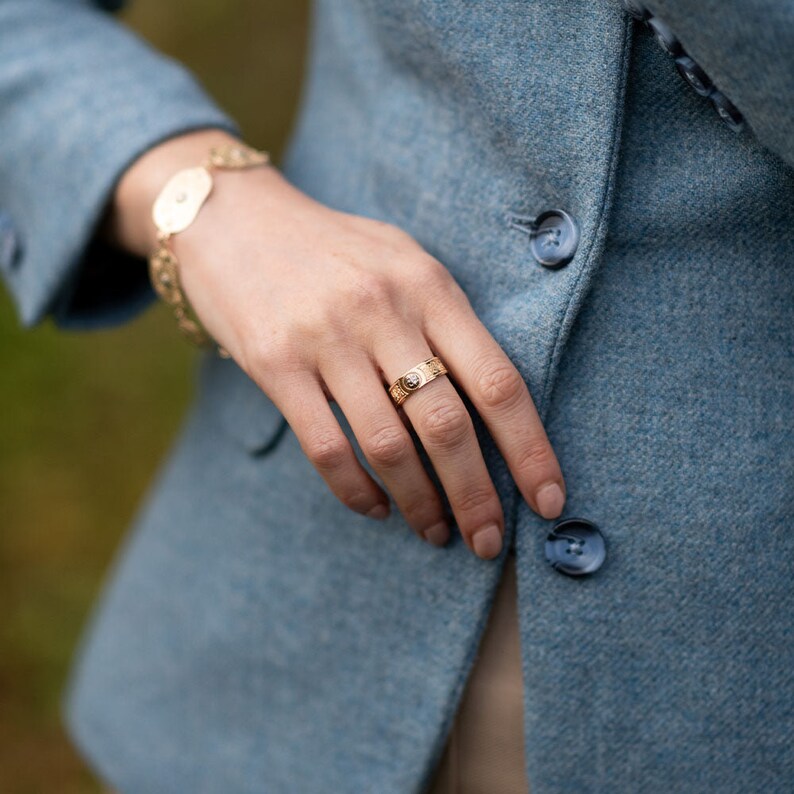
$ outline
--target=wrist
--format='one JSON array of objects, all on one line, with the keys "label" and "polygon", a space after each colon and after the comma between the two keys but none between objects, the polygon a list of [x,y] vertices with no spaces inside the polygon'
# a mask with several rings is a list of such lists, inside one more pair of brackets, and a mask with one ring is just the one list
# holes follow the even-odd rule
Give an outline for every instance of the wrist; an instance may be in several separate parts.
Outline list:
[{"label": "wrist", "polygon": [[[217,344],[196,314],[185,294],[180,273],[179,258],[172,247],[172,240],[192,226],[213,189],[215,174],[227,171],[247,171],[269,166],[269,154],[233,139],[227,142],[211,146],[202,158],[200,164],[179,169],[171,175],[156,197],[151,214],[156,230],[157,248],[149,255],[149,273],[152,286],[158,294],[171,308],[180,329],[189,340],[200,346]],[[218,353],[224,356],[230,355],[218,344]],[[175,160],[169,159],[169,167]]]},{"label": "wrist", "polygon": [[152,206],[157,196],[167,181],[180,169],[194,167],[202,162],[211,147],[231,143],[240,143],[238,138],[218,128],[207,128],[172,137],[152,147],[134,161],[124,173],[114,189],[100,233],[103,238],[129,252],[142,257],[147,257],[157,245],[157,231],[152,216]]}]

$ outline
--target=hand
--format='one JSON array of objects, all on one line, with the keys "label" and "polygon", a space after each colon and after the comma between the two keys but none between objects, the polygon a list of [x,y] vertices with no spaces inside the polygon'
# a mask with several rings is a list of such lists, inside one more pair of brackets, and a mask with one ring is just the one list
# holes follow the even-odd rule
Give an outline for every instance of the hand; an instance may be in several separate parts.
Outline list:
[{"label": "hand", "polygon": [[[442,546],[450,536],[440,497],[423,466],[400,412],[411,422],[433,464],[466,544],[479,556],[492,559],[501,549],[505,523],[498,495],[488,473],[470,416],[455,387],[465,392],[485,422],[527,503],[544,518],[559,516],[565,500],[562,473],[523,378],[472,310],[468,299],[449,271],[406,233],[387,223],[334,210],[301,193],[272,166],[244,171],[215,171],[215,188],[193,224],[170,241],[179,260],[184,291],[205,327],[278,407],[294,431],[303,451],[341,502],[355,511],[378,519],[388,516],[388,495],[360,463],[329,406],[328,398],[335,400],[345,414],[365,456],[418,536]],[[147,215],[157,191],[176,169],[199,162],[211,144],[232,139],[221,131],[203,131],[167,141],[143,156],[120,183],[108,228],[111,239],[145,256],[154,246],[154,227]],[[440,376],[415,392],[397,410],[385,388],[408,369],[435,354],[442,358],[452,377]]]}]

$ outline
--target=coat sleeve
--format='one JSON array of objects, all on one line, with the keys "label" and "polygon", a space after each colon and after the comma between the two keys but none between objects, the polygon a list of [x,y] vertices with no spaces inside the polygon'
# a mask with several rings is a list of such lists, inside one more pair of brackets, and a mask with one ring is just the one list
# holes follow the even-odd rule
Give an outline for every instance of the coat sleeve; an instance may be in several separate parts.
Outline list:
[{"label": "coat sleeve", "polygon": [[0,0],[0,232],[0,269],[23,324],[30,326],[50,315],[62,327],[87,328],[124,322],[153,300],[145,261],[100,242],[96,231],[115,186],[127,167],[141,154],[162,140],[197,128],[218,127],[240,136],[239,127],[209,96],[187,68],[160,53],[107,12],[122,5],[116,0]]},{"label": "coat sleeve", "polygon": [[703,68],[713,83],[740,111],[751,131],[764,146],[794,166],[794,3],[790,0],[651,0],[643,4],[648,11],[666,24],[679,41],[686,53]]}]

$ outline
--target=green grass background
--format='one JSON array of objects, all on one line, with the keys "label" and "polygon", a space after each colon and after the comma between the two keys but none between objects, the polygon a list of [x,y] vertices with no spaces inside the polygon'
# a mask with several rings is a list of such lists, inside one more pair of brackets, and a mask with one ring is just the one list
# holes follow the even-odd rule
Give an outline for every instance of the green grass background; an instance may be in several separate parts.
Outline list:
[{"label": "green grass background", "polygon": [[[33,329],[21,329],[8,294],[0,293],[0,794],[82,794],[100,789],[66,738],[60,719],[60,696],[77,639],[111,558],[160,459],[168,448],[190,397],[194,353],[179,336],[164,307],[157,306],[123,328],[81,334],[61,332],[47,323]],[[291,125],[299,94],[308,26],[307,0],[193,0],[189,5],[171,0],[135,0],[120,18],[159,48],[187,63],[218,102],[241,124],[246,140],[279,158]]]}]

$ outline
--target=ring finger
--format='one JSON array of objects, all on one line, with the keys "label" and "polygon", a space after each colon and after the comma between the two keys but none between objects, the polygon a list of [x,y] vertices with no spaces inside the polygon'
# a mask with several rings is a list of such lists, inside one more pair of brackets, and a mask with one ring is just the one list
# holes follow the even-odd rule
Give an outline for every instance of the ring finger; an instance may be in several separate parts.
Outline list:
[{"label": "ring finger", "polygon": [[[449,378],[440,376],[411,393],[402,406],[430,457],[448,498],[461,533],[469,548],[482,557],[488,559],[497,556],[501,550],[503,533],[503,515],[499,498],[486,466],[471,417]],[[374,353],[390,383],[418,364],[434,356],[424,336],[418,332],[389,335],[387,344],[375,345]]]},{"label": "ring finger", "polygon": [[363,354],[357,355],[337,355],[326,358],[320,368],[320,373],[326,385],[346,417],[366,458],[381,478],[407,522],[419,536],[435,545],[444,545],[449,535],[441,500],[420,459],[412,438],[386,392],[374,362]]}]

